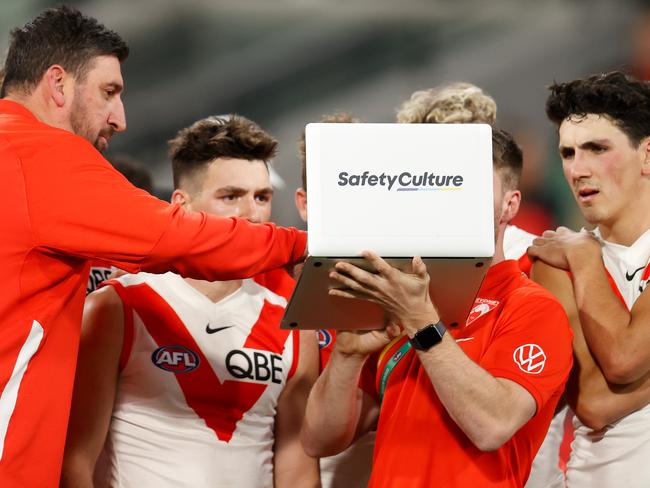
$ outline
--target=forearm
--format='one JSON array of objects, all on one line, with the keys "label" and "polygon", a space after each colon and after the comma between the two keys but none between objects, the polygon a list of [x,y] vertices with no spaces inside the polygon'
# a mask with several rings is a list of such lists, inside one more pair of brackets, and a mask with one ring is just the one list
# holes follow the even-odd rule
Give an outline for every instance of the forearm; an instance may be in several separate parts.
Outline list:
[{"label": "forearm", "polygon": [[306,452],[311,456],[326,456],[335,454],[345,449],[354,439],[361,412],[363,394],[358,387],[360,374],[366,357],[357,355],[344,355],[335,347],[329,362],[321,375],[316,382],[309,396],[301,437]]},{"label": "forearm", "polygon": [[510,392],[494,377],[466,356],[450,335],[446,334],[441,342],[426,352],[418,351],[419,358],[441,402],[451,417],[472,442],[481,450],[491,450],[496,449],[509,439],[521,425],[522,415],[502,407],[511,404],[509,400]]},{"label": "forearm", "polygon": [[94,464],[90,460],[84,459],[84,455],[74,456],[66,454],[66,455],[63,461],[60,484],[60,488],[93,488],[93,480]]},{"label": "forearm", "polygon": [[650,373],[633,383],[622,385],[608,383],[599,367],[595,363],[591,356],[585,357],[576,350],[576,367],[567,385],[567,397],[572,408],[582,423],[595,430],[599,430],[650,403]]},{"label": "forearm", "polygon": [[172,218],[168,228],[152,251],[142,264],[142,269],[153,272],[161,272],[171,269],[183,276],[211,280],[228,280],[246,278],[299,261],[304,253],[306,242],[306,234],[296,229],[279,227],[272,224],[253,224],[244,219],[215,217],[201,213],[191,213],[177,208],[172,214]]},{"label": "forearm", "polygon": [[281,454],[276,449],[274,464],[274,484],[275,488],[320,488],[320,477],[318,459],[305,456],[305,454],[298,439],[296,446],[285,446]]},{"label": "forearm", "polygon": [[611,288],[600,254],[596,257],[585,252],[571,257],[569,263],[578,314],[584,336],[590,350],[608,381],[615,383],[629,383],[637,380],[647,371],[645,367],[631,372],[624,366],[637,356],[639,344],[635,335],[630,333],[631,314]]}]

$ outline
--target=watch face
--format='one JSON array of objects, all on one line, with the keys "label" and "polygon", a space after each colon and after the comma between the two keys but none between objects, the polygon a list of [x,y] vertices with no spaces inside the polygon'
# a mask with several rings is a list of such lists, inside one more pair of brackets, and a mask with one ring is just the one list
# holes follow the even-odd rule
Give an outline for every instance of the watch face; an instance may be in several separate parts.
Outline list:
[{"label": "watch face", "polygon": [[417,332],[411,340],[411,343],[414,348],[420,350],[427,350],[440,342],[446,331],[444,324],[440,321],[435,324],[430,324]]}]

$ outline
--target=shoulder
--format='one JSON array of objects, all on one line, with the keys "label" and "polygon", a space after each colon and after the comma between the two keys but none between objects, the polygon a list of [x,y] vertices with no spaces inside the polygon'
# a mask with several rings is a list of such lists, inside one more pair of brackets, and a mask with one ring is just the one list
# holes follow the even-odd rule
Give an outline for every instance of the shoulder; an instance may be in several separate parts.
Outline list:
[{"label": "shoulder", "polygon": [[549,322],[553,322],[569,329],[568,319],[563,307],[557,298],[550,292],[525,276],[521,276],[517,287],[513,288],[504,299],[503,309],[502,313],[508,314],[509,316],[523,319],[531,322],[539,319],[539,317],[547,317]]},{"label": "shoulder", "polygon": [[[89,294],[86,298],[84,306],[84,313],[89,312],[95,312],[101,310],[105,310],[117,307],[121,308],[122,304],[120,297],[113,286],[104,286]],[[111,282],[107,282],[106,285],[111,285]]]},{"label": "shoulder", "polygon": [[274,293],[283,297],[288,300],[292,293],[295,286],[295,281],[286,270],[282,268],[278,268],[256,276],[254,280],[256,283],[266,288]]},{"label": "shoulder", "polygon": [[273,305],[279,306],[283,308],[287,307],[288,299],[290,296],[290,291],[288,294],[284,293],[282,289],[277,287],[263,279],[261,283],[258,280],[259,276],[257,276],[253,279],[244,280],[243,285],[244,291],[249,295],[254,297],[256,296]]},{"label": "shoulder", "polygon": [[526,250],[532,243],[532,242],[537,236],[517,227],[513,225],[507,225],[504,236],[504,252],[506,259],[513,259],[517,260],[526,254]]},{"label": "shoulder", "polygon": [[124,307],[122,299],[113,286],[105,286],[89,294],[86,298],[84,305],[81,336],[83,342],[85,337],[108,337],[112,343],[112,335],[119,332],[122,328],[123,321]]}]

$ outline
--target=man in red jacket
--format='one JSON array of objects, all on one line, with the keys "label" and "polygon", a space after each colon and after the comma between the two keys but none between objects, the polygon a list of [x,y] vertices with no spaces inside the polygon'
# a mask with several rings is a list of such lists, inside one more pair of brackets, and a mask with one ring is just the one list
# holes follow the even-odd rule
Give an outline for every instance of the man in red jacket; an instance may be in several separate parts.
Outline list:
[{"label": "man in red jacket", "polygon": [[228,280],[252,276],[302,258],[306,237],[294,229],[277,228],[270,224],[252,224],[243,219],[211,217],[203,213],[188,213],[177,205],[169,205],[130,185],[97,151],[106,148],[111,136],[126,129],[124,108],[120,97],[123,87],[120,64],[128,55],[128,48],[120,36],[72,8],[48,9],[22,28],[14,29],[4,68],[5,74],[0,99],[0,184],[7,203],[0,209],[0,263],[4,278],[0,286],[0,486],[43,487],[58,486],[78,345],[80,321],[90,259],[98,258],[127,271],[163,272],[172,270],[184,276],[213,280]]}]

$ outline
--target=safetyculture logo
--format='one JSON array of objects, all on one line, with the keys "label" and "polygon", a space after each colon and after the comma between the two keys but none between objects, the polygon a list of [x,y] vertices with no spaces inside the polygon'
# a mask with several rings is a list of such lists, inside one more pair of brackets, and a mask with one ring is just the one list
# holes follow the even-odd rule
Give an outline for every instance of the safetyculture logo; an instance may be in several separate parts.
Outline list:
[{"label": "safetyculture logo", "polygon": [[514,361],[523,372],[530,374],[538,374],[542,372],[544,368],[546,360],[546,356],[541,347],[535,344],[527,344],[519,347],[514,351],[513,356]]},{"label": "safetyculture logo", "polygon": [[338,185],[343,187],[348,186],[369,186],[373,187],[377,186],[387,188],[388,192],[395,188],[398,191],[442,191],[458,190],[462,188],[464,181],[463,175],[439,175],[427,172],[415,175],[407,171],[397,174],[373,174],[368,171],[358,174],[350,174],[347,172],[340,172],[338,176]]}]

